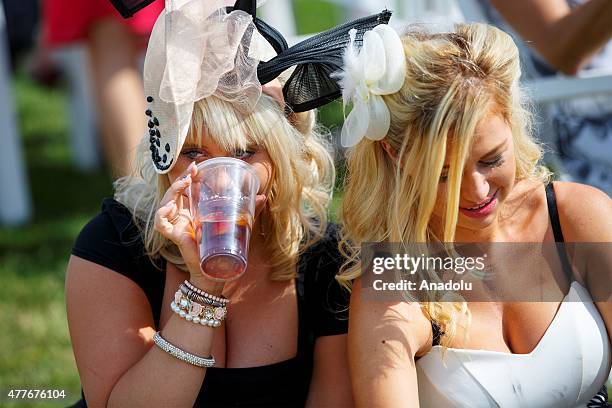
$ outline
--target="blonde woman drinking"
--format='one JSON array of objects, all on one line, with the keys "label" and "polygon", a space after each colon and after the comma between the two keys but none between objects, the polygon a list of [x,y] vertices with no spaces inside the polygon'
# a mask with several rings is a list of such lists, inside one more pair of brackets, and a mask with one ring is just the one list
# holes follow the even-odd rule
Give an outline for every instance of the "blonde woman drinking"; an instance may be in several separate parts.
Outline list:
[{"label": "blonde woman drinking", "polygon": [[[344,49],[351,27],[363,31],[379,23],[379,16],[355,22],[308,41],[308,53],[293,51],[278,32],[255,17],[255,2],[239,1],[234,8],[225,8],[225,1],[195,0],[170,2],[155,25],[148,47],[144,73],[148,131],[137,150],[138,163],[131,175],[116,181],[114,198],[105,200],[99,213],[83,229],[75,242],[66,277],[66,297],[69,331],[84,394],[78,406],[240,407],[343,407],[353,405],[346,356],[347,317],[348,298],[334,278],[342,262],[335,226],[326,220],[334,178],[333,162],[325,138],[316,130],[313,109],[334,98],[334,93],[316,87],[327,78],[281,74],[291,65],[297,74],[313,55],[328,67],[336,67],[336,52],[328,47],[334,42]],[[247,163],[259,180],[246,272],[239,279],[228,282],[213,281],[202,273],[196,238],[200,232],[186,197],[200,175],[197,165],[218,157],[230,157]],[[278,76],[282,90],[271,81]]]},{"label": "blonde woman drinking", "polygon": [[[349,328],[349,365],[356,404],[365,407],[584,407],[603,385],[610,370],[611,303],[594,296],[598,276],[577,275],[568,267],[558,286],[561,302],[487,302],[399,301],[365,297],[361,245],[368,242],[409,243],[497,243],[612,242],[612,205],[609,196],[595,188],[573,183],[549,182],[549,173],[538,164],[543,153],[530,134],[529,118],[519,86],[520,69],[517,47],[506,33],[487,25],[458,25],[453,32],[431,34],[415,30],[400,37],[388,28],[378,28],[367,34],[361,51],[349,48],[346,55],[343,82],[344,100],[353,102],[343,130],[343,143],[350,148],[347,154],[347,174],[342,211],[342,243],[348,259],[337,279],[346,286],[356,279],[351,291]],[[604,399],[599,395],[591,404]]]}]

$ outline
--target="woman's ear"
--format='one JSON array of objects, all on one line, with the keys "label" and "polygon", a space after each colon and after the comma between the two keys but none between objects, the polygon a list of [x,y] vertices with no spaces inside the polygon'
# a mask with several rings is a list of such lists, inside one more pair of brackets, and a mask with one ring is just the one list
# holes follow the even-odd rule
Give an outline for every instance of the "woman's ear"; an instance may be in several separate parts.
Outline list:
[{"label": "woman's ear", "polygon": [[395,162],[396,160],[397,162],[397,152],[391,146],[388,142],[383,140],[382,142],[381,140],[381,144],[383,148],[391,160]]},{"label": "woman's ear", "polygon": [[281,108],[281,110],[285,110],[285,104],[282,86],[278,79],[274,79],[274,80],[262,86],[262,92],[275,99]]}]

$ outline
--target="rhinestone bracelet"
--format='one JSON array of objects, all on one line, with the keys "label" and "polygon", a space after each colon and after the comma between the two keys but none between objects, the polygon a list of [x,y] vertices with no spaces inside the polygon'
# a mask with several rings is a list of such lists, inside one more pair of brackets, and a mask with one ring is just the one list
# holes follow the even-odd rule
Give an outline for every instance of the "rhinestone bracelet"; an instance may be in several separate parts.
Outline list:
[{"label": "rhinestone bracelet", "polygon": [[224,307],[227,305],[220,302],[213,301],[212,299],[203,296],[190,289],[183,283],[179,285],[179,290],[189,299],[201,303],[217,307]]},{"label": "rhinestone bracelet", "polygon": [[191,354],[173,345],[162,338],[159,331],[155,333],[153,339],[154,343],[160,348],[169,354],[178,359],[198,367],[214,367],[215,361],[213,356],[206,358]]},{"label": "rhinestone bracelet", "polygon": [[206,292],[196,287],[187,280],[185,280],[184,283],[189,289],[202,296],[208,298],[212,300],[220,303],[225,306],[229,303],[229,299],[228,299],[222,295],[218,296],[213,295]]}]

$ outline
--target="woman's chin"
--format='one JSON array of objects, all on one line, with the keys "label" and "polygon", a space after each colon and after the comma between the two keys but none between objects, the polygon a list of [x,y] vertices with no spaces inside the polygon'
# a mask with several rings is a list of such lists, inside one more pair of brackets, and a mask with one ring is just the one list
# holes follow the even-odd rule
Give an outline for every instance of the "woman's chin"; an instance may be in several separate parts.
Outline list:
[{"label": "woman's chin", "polygon": [[480,217],[476,218],[465,215],[460,213],[458,220],[458,226],[465,227],[471,226],[472,227],[476,226],[480,228],[486,227],[492,224],[495,220],[495,216],[496,212],[493,212],[484,217]]}]

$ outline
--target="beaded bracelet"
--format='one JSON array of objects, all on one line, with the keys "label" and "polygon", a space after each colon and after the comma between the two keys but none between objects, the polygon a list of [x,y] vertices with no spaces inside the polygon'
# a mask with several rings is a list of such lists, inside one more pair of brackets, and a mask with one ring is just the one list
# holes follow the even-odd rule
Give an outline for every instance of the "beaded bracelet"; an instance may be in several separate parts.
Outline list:
[{"label": "beaded bracelet", "polygon": [[190,289],[183,283],[179,285],[179,290],[190,300],[209,305],[216,307],[225,307],[225,304],[211,300],[210,298],[204,297]]},{"label": "beaded bracelet", "polygon": [[226,317],[227,311],[226,307],[214,307],[210,305],[203,305],[196,302],[185,297],[183,293],[180,290],[175,293],[175,297],[173,302],[171,302],[171,309],[181,317],[188,321],[206,326],[215,327],[219,327]]},{"label": "beaded bracelet", "polygon": [[198,288],[193,285],[187,280],[185,280],[184,283],[189,289],[198,294],[204,297],[220,303],[225,306],[229,303],[229,299],[228,299],[222,295],[218,296],[213,295],[206,292]]},{"label": "beaded bracelet", "polygon": [[198,367],[214,367],[215,363],[215,359],[212,355],[207,358],[201,357],[187,352],[175,346],[168,342],[161,336],[159,331],[154,334],[153,340],[156,345],[164,351],[176,358],[180,360],[188,363]]}]

